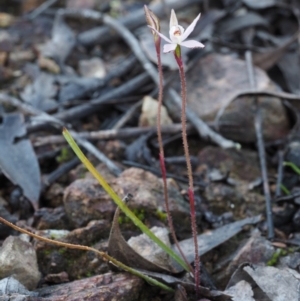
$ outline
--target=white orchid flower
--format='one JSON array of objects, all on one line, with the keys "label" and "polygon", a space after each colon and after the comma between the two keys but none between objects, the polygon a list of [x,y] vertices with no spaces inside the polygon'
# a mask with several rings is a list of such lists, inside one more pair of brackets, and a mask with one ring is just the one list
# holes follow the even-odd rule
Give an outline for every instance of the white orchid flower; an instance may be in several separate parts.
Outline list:
[{"label": "white orchid flower", "polygon": [[200,14],[196,17],[192,23],[188,26],[186,30],[184,30],[184,28],[178,24],[177,18],[174,10],[172,9],[171,13],[170,22],[170,29],[169,31],[170,39],[168,38],[164,35],[151,26],[148,26],[153,30],[162,38],[170,44],[164,44],[163,52],[166,53],[170,52],[175,50],[178,45],[190,48],[201,48],[205,47],[203,44],[195,40],[186,40],[190,34],[191,34],[195,27],[200,17]]}]

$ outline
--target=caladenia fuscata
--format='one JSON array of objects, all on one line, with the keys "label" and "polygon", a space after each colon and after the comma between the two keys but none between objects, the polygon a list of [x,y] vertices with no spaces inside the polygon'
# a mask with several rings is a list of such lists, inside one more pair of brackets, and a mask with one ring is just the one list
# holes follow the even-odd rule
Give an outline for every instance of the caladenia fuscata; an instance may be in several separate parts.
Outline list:
[{"label": "caladenia fuscata", "polygon": [[[200,14],[196,17],[192,23],[188,26],[186,30],[179,24],[174,10],[172,9],[171,13],[169,31],[169,38],[160,33],[159,19],[145,6],[146,17],[149,28],[151,29],[154,36],[155,45],[157,56],[159,77],[160,75],[159,88],[158,110],[157,125],[158,139],[160,151],[160,161],[164,185],[166,209],[168,215],[169,227],[176,245],[178,245],[174,229],[170,212],[168,205],[168,201],[166,181],[166,173],[165,168],[163,147],[162,142],[160,118],[160,113],[163,95],[162,96],[163,87],[161,58],[160,55],[160,37],[168,43],[163,46],[163,52],[166,53],[173,52],[179,69],[181,84],[181,90],[182,104],[181,111],[182,137],[185,159],[186,159],[187,171],[189,183],[188,192],[190,206],[191,224],[192,232],[194,243],[195,253],[194,270],[193,272],[195,280],[196,294],[199,295],[200,275],[200,259],[198,249],[196,214],[193,178],[187,137],[186,116],[187,97],[185,71],[181,53],[181,46],[191,48],[204,48],[203,44],[195,40],[186,40],[193,31],[200,17]],[[180,252],[185,261],[185,257],[179,246],[178,246]]]}]

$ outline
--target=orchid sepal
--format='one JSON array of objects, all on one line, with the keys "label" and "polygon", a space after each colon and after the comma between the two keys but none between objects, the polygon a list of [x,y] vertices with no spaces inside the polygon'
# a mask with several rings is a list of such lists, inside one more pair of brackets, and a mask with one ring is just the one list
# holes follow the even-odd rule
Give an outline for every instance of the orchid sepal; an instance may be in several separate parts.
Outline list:
[{"label": "orchid sepal", "polygon": [[201,48],[205,47],[203,44],[195,40],[186,40],[190,34],[191,34],[195,27],[201,15],[202,14],[198,14],[196,18],[193,21],[187,28],[185,31],[184,28],[178,24],[178,22],[175,11],[172,9],[171,13],[169,34],[170,38],[168,38],[164,35],[159,32],[155,27],[148,25],[149,29],[150,28],[163,39],[169,43],[164,45],[163,50],[164,53],[175,51],[177,46],[183,46],[189,48]]}]

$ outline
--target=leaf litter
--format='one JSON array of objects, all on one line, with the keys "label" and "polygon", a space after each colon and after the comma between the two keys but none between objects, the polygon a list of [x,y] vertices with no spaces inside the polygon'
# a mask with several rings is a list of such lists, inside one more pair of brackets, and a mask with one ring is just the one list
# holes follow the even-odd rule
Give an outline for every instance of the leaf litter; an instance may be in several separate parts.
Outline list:
[{"label": "leaf litter", "polygon": [[[113,14],[140,39],[141,49],[155,62],[141,6],[121,1],[118,8],[99,6],[92,0],[88,5],[89,11],[47,1],[47,5],[27,16],[10,15],[9,22],[1,25],[6,34],[0,42],[1,109],[2,122],[0,130],[1,212],[16,222],[13,196],[17,185],[42,220],[32,219],[32,210],[21,212],[23,226],[34,230],[38,223],[45,229],[54,225],[57,211],[62,218],[54,235],[79,243],[83,241],[113,255],[117,258],[177,288],[174,300],[193,300],[193,280],[183,280],[178,267],[172,262],[160,262],[162,257],[145,259],[128,245],[128,240],[139,235],[127,221],[119,227],[122,215],[112,221],[113,204],[94,189],[84,188],[92,200],[80,200],[76,194],[64,195],[84,222],[78,224],[63,212],[72,214],[60,194],[76,179],[85,177],[85,172],[80,166],[72,170],[64,168],[55,156],[64,146],[60,143],[52,143],[61,134],[49,126],[49,117],[67,121],[78,133],[82,133],[101,151],[125,172],[119,178],[109,175],[110,182],[120,195],[133,194],[136,200],[132,205],[149,226],[155,226],[167,236],[161,189],[152,176],[133,171],[122,161],[151,170],[159,175],[155,134],[122,137],[120,130],[138,129],[141,118],[149,123],[153,121],[153,112],[144,109],[142,114],[136,103],[146,96],[156,98],[155,86],[131,54],[132,50],[106,25],[101,24],[105,13]],[[272,197],[279,200],[273,207],[276,236],[272,247],[263,239],[267,225],[255,214],[264,213],[262,183],[241,157],[235,155],[233,162],[228,163],[228,155],[221,151],[214,153],[210,147],[213,141],[207,141],[198,135],[202,131],[190,131],[191,153],[198,158],[194,172],[197,185],[197,216],[199,232],[198,240],[202,263],[214,285],[201,287],[202,296],[210,300],[298,300],[299,273],[295,262],[299,244],[298,203],[293,195],[299,186],[298,176],[288,167],[282,167],[277,155],[282,150],[285,159],[298,163],[297,143],[299,139],[295,119],[299,105],[299,53],[297,4],[294,0],[287,4],[272,0],[234,2],[221,0],[204,8],[196,1],[176,1],[154,4],[153,9],[162,18],[162,25],[169,20],[161,15],[172,8],[179,12],[178,18],[188,24],[202,11],[202,15],[192,38],[203,42],[207,47],[199,54],[193,51],[183,53],[187,69],[188,105],[196,118],[202,118],[211,129],[242,145],[240,152],[249,152],[256,156],[253,101],[257,98],[262,110],[263,129],[262,134],[266,142],[269,178]],[[93,283],[111,283],[97,292],[88,286],[91,298],[107,290],[106,300],[111,300],[113,295],[129,300],[140,300],[142,291],[146,300],[150,300],[154,289],[124,274],[107,272],[110,266],[97,258],[78,253],[68,252],[42,244],[37,249],[39,267],[43,271],[42,284],[48,284],[48,293],[41,288],[33,293],[41,297],[54,298],[61,293],[52,289],[52,283],[70,279],[70,286],[60,286],[74,291],[70,300],[79,296],[76,287],[87,286],[77,278],[98,274]],[[180,181],[186,176],[182,158],[181,143],[178,139],[179,130],[168,131],[167,126],[164,138],[168,162],[179,162],[167,165],[172,185],[169,193],[175,195],[173,212],[180,242],[190,262],[194,260],[190,235],[187,229],[189,212],[185,210],[186,182]],[[175,130],[178,124],[178,110],[170,100],[170,86],[177,92],[179,87],[174,63],[169,56],[162,56],[166,76],[165,107]],[[250,87],[245,54],[245,50],[252,51],[256,88]],[[255,242],[258,250],[269,258],[268,250],[283,250],[285,254],[275,260],[257,256],[250,250]],[[45,176],[57,179],[48,190],[40,191]],[[257,238],[242,229],[260,228],[261,238]],[[111,131],[110,139],[98,139],[96,134],[101,131]],[[141,250],[156,253],[152,248],[141,244],[138,239],[137,245]],[[43,110],[48,118],[37,124],[36,119]],[[291,193],[287,202],[282,196],[281,187]],[[33,149],[32,145],[41,138],[47,142]],[[128,283],[133,284],[126,290],[129,299],[120,292]],[[99,236],[89,234],[102,228],[106,230]],[[173,297],[157,294],[158,300],[167,300]],[[80,271],[71,262],[70,258],[76,258]],[[17,97],[21,102],[10,102],[10,95]],[[13,292],[21,295],[31,295],[25,290]],[[100,206],[101,202],[107,202],[110,211]],[[49,210],[53,203],[59,210]],[[179,216],[175,206],[182,206]],[[93,209],[85,210],[94,201]],[[67,228],[70,232],[69,236],[64,235]],[[88,296],[79,295],[86,300],[90,300]],[[113,127],[122,124],[123,129]],[[108,228],[112,233],[108,240]],[[237,172],[236,167],[245,169]],[[274,262],[276,266],[266,266]],[[6,283],[13,280],[5,278]]]},{"label": "leaf litter", "polygon": [[41,190],[40,168],[33,148],[30,140],[25,138],[26,130],[24,122],[24,117],[20,114],[13,113],[15,114],[5,114],[3,117],[3,122],[0,128],[0,167],[2,172],[16,185],[20,186],[23,191],[24,196],[29,200],[35,209],[39,208],[39,203],[38,203]]}]

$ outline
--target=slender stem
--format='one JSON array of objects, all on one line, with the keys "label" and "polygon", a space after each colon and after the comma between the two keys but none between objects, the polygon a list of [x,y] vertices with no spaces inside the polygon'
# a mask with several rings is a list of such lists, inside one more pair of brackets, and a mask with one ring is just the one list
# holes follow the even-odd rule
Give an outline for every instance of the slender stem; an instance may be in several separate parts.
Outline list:
[{"label": "slender stem", "polygon": [[182,136],[185,158],[186,158],[187,172],[188,176],[189,184],[188,192],[190,205],[191,225],[195,251],[195,259],[194,263],[195,269],[195,273],[194,271],[195,278],[196,294],[199,295],[200,275],[200,259],[198,249],[197,229],[195,208],[194,189],[192,170],[191,162],[189,152],[187,136],[186,113],[187,98],[185,73],[182,59],[181,54],[180,46],[178,45],[174,53],[174,55],[178,65],[181,82],[182,109],[181,115],[182,129]]},{"label": "slender stem", "polygon": [[86,251],[91,251],[99,255],[105,261],[107,261],[126,271],[131,273],[136,276],[140,277],[153,285],[159,286],[161,288],[168,291],[173,291],[173,289],[158,281],[124,264],[114,258],[110,256],[106,253],[98,250],[94,248],[82,245],[67,243],[46,238],[33,233],[28,231],[13,224],[4,219],[5,218],[0,217],[0,222],[22,233],[24,233],[39,240],[62,247],[72,249],[76,249]]},{"label": "slender stem", "polygon": [[163,73],[161,60],[160,45],[160,36],[155,43],[157,58],[159,78],[159,86],[158,101],[157,124],[157,131],[159,150],[159,158],[162,177],[163,183],[163,188],[165,204],[166,212],[167,213],[168,225],[174,242],[177,248],[183,259],[190,268],[190,272],[194,274],[193,268],[191,266],[183,252],[179,244],[174,227],[171,212],[169,206],[168,190],[167,181],[167,177],[164,152],[162,135],[161,126],[161,112],[163,100]]}]

